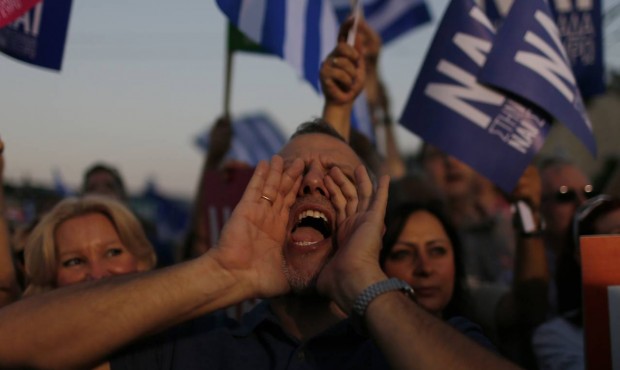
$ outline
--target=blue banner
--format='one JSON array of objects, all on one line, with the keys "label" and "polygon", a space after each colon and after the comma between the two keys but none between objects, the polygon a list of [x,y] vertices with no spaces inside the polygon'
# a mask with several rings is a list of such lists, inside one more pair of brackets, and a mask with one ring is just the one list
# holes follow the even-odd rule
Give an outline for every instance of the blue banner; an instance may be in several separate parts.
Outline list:
[{"label": "blue banner", "polygon": [[[507,192],[512,191],[521,175],[534,156],[542,147],[550,126],[547,117],[533,107],[525,105],[518,100],[479,83],[476,78],[493,44],[495,29],[482,10],[471,0],[453,0],[448,7],[436,34],[418,78],[400,120],[403,125],[430,143],[466,163]],[[520,78],[507,68],[503,72],[516,80]]]},{"label": "blue banner", "polygon": [[570,61],[582,95],[585,99],[603,93],[606,91],[604,76],[602,15],[601,0],[561,0],[550,1],[550,3],[566,52]]},{"label": "blue banner", "polygon": [[548,6],[544,0],[515,1],[498,34],[488,58],[478,76],[481,81],[513,93],[534,103],[564,124],[580,139],[592,154],[596,156],[596,145],[590,122],[587,116],[580,92],[565,51],[560,39],[558,30]]},{"label": "blue banner", "polygon": [[[560,36],[582,95],[585,99],[601,94],[606,90],[604,76],[603,41],[602,17],[601,0],[552,0],[548,2],[560,33]],[[487,16],[496,24],[500,24],[509,11],[513,0],[486,0],[484,3]]]},{"label": "blue banner", "polygon": [[72,1],[68,0],[48,0],[40,2],[29,11],[7,26],[0,30],[0,51],[12,57],[30,64],[59,71],[61,69]]},{"label": "blue banner", "polygon": [[34,6],[41,0],[0,0],[0,28],[1,28],[11,23],[15,20],[20,17]]}]

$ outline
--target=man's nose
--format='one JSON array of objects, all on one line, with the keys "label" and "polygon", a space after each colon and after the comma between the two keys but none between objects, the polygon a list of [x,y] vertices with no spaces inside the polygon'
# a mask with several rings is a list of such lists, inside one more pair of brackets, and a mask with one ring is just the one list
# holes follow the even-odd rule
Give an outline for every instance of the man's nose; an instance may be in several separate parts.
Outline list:
[{"label": "man's nose", "polygon": [[324,181],[326,173],[323,169],[316,165],[312,165],[309,169],[304,175],[301,186],[300,185],[299,195],[313,195],[318,194],[326,197],[330,196],[326,188]]}]

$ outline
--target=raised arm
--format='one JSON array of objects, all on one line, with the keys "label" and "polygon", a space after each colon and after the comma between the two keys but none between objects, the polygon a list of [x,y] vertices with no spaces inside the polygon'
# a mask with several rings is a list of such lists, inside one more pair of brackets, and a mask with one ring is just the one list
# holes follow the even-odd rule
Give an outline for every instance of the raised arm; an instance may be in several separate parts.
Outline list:
[{"label": "raised arm", "polygon": [[206,208],[204,205],[205,194],[207,190],[205,180],[207,171],[218,169],[221,165],[231,145],[233,134],[230,118],[225,115],[217,119],[210,132],[210,144],[207,152],[205,156],[203,166],[200,175],[190,221],[190,233],[191,237],[182,252],[181,260],[185,260],[196,257],[206,252],[212,247],[208,228],[206,226]]},{"label": "raised arm", "polygon": [[366,24],[360,28],[364,35],[364,52],[366,68],[366,76],[365,89],[368,105],[372,120],[373,126],[376,131],[383,130],[385,141],[384,143],[378,143],[378,148],[382,151],[385,158],[383,165],[383,173],[389,174],[392,179],[398,179],[404,176],[406,172],[406,167],[397,145],[391,113],[388,94],[380,74],[379,64],[382,42],[379,34]]},{"label": "raised arm", "polygon": [[521,177],[517,186],[512,195],[512,199],[524,201],[530,208],[534,217],[536,228],[534,232],[525,233],[517,228],[516,233],[516,244],[514,274],[513,282],[510,290],[502,298],[497,305],[495,314],[497,329],[502,339],[509,338],[511,345],[518,347],[521,353],[532,354],[531,337],[535,328],[546,320],[549,309],[549,298],[548,294],[550,277],[545,246],[541,229],[542,222],[540,213],[541,193],[541,180],[538,171],[535,166],[529,166]]},{"label": "raised arm", "polygon": [[[409,298],[399,291],[381,294],[370,302],[362,319],[370,335],[394,369],[458,369],[462,368],[477,369],[483,368],[504,369],[515,368],[512,364],[489,352],[425,311]],[[357,211],[355,214],[345,207],[340,209],[347,214],[346,219],[340,223],[338,239],[340,243],[335,256],[323,270],[318,281],[318,289],[331,297],[345,313],[351,313],[353,304],[362,291],[372,284],[388,279],[379,266],[379,255],[389,181],[387,177],[381,178],[376,194],[372,198],[372,186],[364,170],[358,168],[355,173],[359,200],[355,206]],[[337,169],[332,169],[330,174],[334,181],[330,185],[330,194],[339,194],[334,190],[337,185],[342,190],[342,194],[349,192],[346,178],[342,177]]]},{"label": "raised arm", "polygon": [[0,138],[0,308],[13,302],[19,298],[21,292],[17,280],[9,240],[9,234],[7,222],[5,216],[5,207],[3,182],[4,164],[4,143]]},{"label": "raised arm", "polygon": [[323,113],[323,119],[328,122],[348,141],[350,135],[351,117],[354,102],[364,87],[366,70],[363,52],[363,35],[362,30],[367,27],[364,21],[360,19],[356,41],[354,47],[347,44],[347,34],[353,23],[352,18],[341,26],[337,45],[322,64],[320,71],[320,79],[325,101]]},{"label": "raised arm", "polygon": [[[100,363],[110,354],[138,338],[149,335],[181,322],[253,297],[266,297],[284,293],[289,289],[281,271],[281,249],[288,212],[299,186],[303,165],[299,160],[284,171],[281,157],[275,156],[270,165],[265,162],[259,164],[243,197],[225,228],[218,246],[201,257],[182,264],[151,272],[103,280],[92,284],[81,284],[25,299],[0,310],[0,368],[27,367],[61,369],[91,367]],[[273,199],[273,203],[263,199],[262,194]]]}]

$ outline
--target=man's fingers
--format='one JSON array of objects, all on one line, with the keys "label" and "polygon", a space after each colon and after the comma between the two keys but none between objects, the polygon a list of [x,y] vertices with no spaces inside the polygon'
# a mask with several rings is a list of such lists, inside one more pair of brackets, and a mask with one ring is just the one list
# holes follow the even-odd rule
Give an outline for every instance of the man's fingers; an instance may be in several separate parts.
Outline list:
[{"label": "man's fingers", "polygon": [[346,213],[346,209],[347,201],[340,188],[334,181],[330,176],[326,176],[324,181],[327,189],[330,195],[330,200],[336,209],[337,215],[336,223],[341,224],[347,217]]},{"label": "man's fingers", "polygon": [[346,91],[350,90],[353,85],[355,81],[353,76],[349,74],[345,71],[341,69],[333,68],[330,74],[330,79],[336,82],[336,85],[341,87],[342,90]]},{"label": "man's fingers", "polygon": [[242,201],[254,201],[260,197],[269,169],[269,166],[267,162],[262,159],[258,164],[250,180],[242,197]]},{"label": "man's fingers", "polygon": [[355,214],[357,210],[358,204],[358,197],[357,190],[355,186],[352,181],[347,178],[341,170],[337,167],[333,167],[329,172],[329,176],[331,177],[341,190],[346,200],[346,206],[345,208],[347,217]]},{"label": "man's fingers", "polygon": [[355,169],[355,176],[356,182],[358,189],[358,195],[359,201],[358,208],[358,212],[363,212],[367,210],[371,201],[373,193],[373,185],[365,166],[361,165]]},{"label": "man's fingers", "polygon": [[283,161],[282,157],[276,155],[273,156],[271,161],[269,170],[262,190],[261,191],[261,197],[266,200],[265,198],[269,198],[272,204],[275,203],[276,199],[278,196],[281,179],[282,175],[283,167]]},{"label": "man's fingers", "polygon": [[334,57],[332,60],[332,64],[333,72],[340,71],[340,70],[346,73],[351,79],[355,79],[357,75],[357,65],[350,60],[350,59],[338,57]]},{"label": "man's fingers", "polygon": [[297,192],[301,183],[301,176],[303,172],[304,166],[302,159],[297,158],[287,167],[282,175],[279,192],[280,192],[280,196],[278,200],[282,200],[281,206],[288,207],[293,203],[291,200],[292,198],[293,202],[296,197]]},{"label": "man's fingers", "polygon": [[390,178],[388,175],[385,175],[380,178],[378,187],[375,193],[374,198],[369,208],[371,212],[376,212],[382,221],[384,219],[388,197],[388,193]]},{"label": "man's fingers", "polygon": [[341,58],[345,58],[350,61],[353,65],[357,66],[361,55],[358,50],[344,42],[339,42],[333,52],[332,51],[331,57]]}]

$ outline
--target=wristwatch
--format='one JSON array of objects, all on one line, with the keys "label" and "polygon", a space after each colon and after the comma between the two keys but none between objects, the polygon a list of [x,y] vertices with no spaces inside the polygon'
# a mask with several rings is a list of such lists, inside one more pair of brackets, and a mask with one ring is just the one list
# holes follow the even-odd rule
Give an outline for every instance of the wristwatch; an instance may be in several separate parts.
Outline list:
[{"label": "wristwatch", "polygon": [[365,332],[363,323],[363,319],[368,306],[375,298],[385,293],[393,291],[400,291],[410,298],[415,301],[415,293],[412,287],[404,281],[397,278],[391,278],[386,280],[380,281],[371,285],[362,291],[362,293],[356,298],[352,309],[351,316],[352,323],[361,333]]}]

